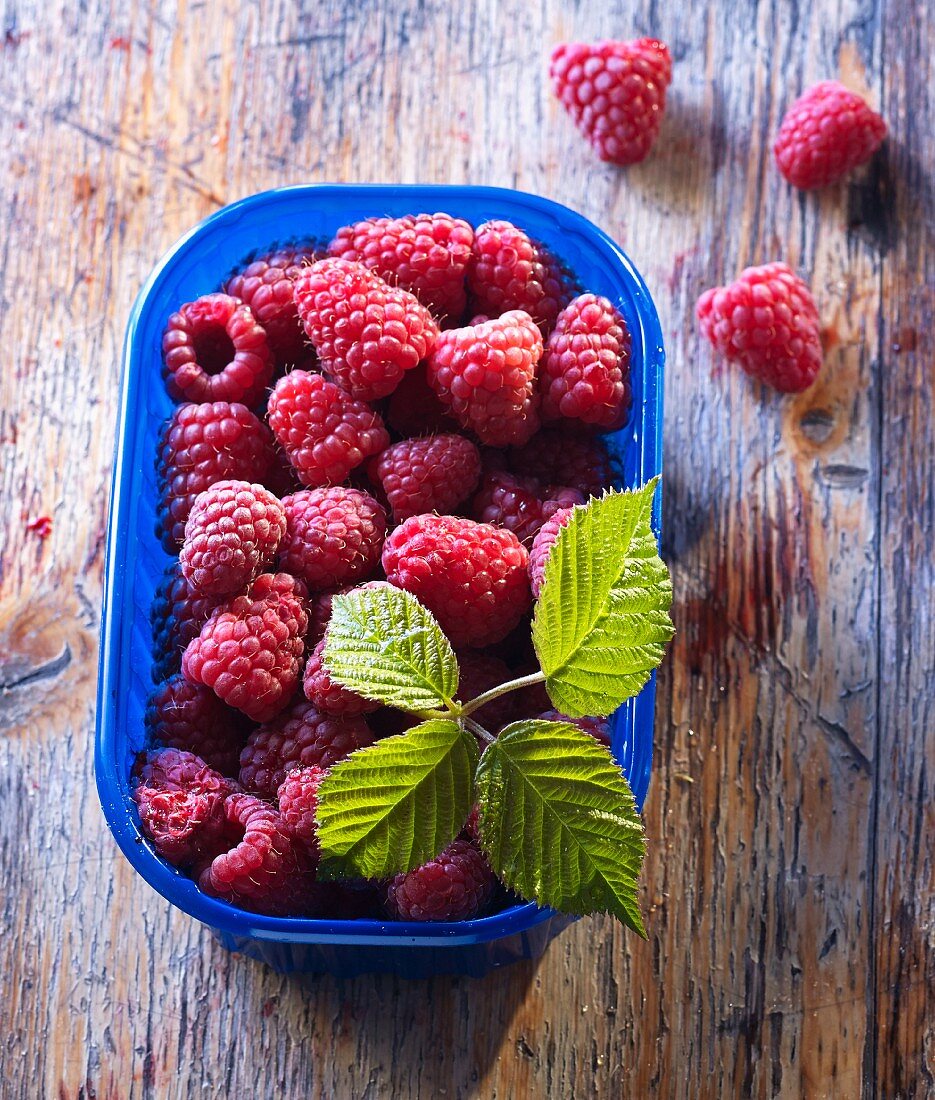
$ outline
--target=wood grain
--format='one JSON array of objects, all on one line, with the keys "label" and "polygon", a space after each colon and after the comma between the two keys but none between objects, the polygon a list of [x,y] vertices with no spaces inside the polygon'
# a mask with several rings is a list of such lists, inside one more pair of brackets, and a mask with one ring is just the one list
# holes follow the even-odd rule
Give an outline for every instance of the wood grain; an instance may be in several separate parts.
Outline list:
[{"label": "wood grain", "polygon": [[[923,1098],[935,1094],[935,716],[933,709],[933,224],[932,11],[917,0],[758,0],[581,5],[399,0],[226,3],[91,0],[56,10],[32,1],[6,6],[0,40],[3,241],[0,400],[0,966],[8,1018],[0,1043],[3,1097],[648,1097]],[[322,180],[477,182],[519,187],[563,200],[614,234],[640,266],[656,298],[667,339],[665,551],[674,572],[678,634],[660,681],[655,774],[645,815],[651,844],[643,894],[650,940],[639,943],[608,920],[583,920],[562,934],[543,959],[482,980],[289,979],[222,951],[205,931],[152,893],[119,855],[96,808],[91,757],[104,530],[123,327],[134,295],[155,259],[181,232],[222,203],[273,185]],[[716,365],[694,331],[692,308],[699,291],[753,263],[784,257],[811,279],[826,328],[826,365],[817,386],[797,399],[781,398]],[[544,58],[556,40],[647,33],[664,37],[676,58],[670,105],[655,154],[626,173],[595,162],[547,91]],[[773,168],[769,143],[784,109],[806,84],[835,75],[870,97],[891,124],[885,153],[857,180],[816,196],[791,192]]]}]

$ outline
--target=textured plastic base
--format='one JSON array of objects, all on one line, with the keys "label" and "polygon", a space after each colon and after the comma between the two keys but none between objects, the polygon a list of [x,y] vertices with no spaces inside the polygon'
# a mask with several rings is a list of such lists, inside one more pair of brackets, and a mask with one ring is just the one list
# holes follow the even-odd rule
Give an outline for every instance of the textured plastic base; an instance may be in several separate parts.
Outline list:
[{"label": "textured plastic base", "polygon": [[[211,290],[246,257],[275,243],[300,238],[330,238],[339,226],[369,216],[443,210],[477,224],[496,217],[512,220],[563,258],[589,291],[606,295],[619,306],[633,334],[632,367],[633,412],[627,426],[609,439],[627,486],[637,486],[661,471],[662,372],[664,353],[656,310],[639,274],[617,245],[585,218],[547,199],[508,190],[470,186],[325,185],[285,188],[252,196],[218,211],[182,238],[157,265],[136,301],[127,329],[108,539],[98,699],[95,768],[100,799],[108,824],[125,855],[151,886],[172,903],[210,926],[224,945],[283,971],[329,972],[341,976],[386,970],[414,978],[439,973],[480,975],[517,959],[539,956],[550,939],[569,923],[569,918],[526,903],[479,920],[433,925],[368,920],[320,921],[253,916],[199,893],[193,882],[161,861],[142,838],[128,783],[131,758],[144,744],[143,712],[151,687],[149,610],[155,588],[168,562],[153,532],[157,498],[154,462],[160,425],[173,411],[161,377],[160,341],[166,318],[179,304]],[[629,701],[614,716],[613,748],[641,806],[647,791],[651,764],[655,677],[636,698]]]}]

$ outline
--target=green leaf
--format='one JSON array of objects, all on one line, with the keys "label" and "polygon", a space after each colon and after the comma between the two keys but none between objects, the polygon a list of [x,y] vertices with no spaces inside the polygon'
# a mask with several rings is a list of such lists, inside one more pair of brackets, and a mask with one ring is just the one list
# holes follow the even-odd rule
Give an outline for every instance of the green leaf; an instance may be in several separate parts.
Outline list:
[{"label": "green leaf", "polygon": [[575,508],[567,526],[563,528],[549,556],[532,626],[533,640],[550,698],[560,711],[571,716],[607,716],[642,687],[663,658],[665,646],[675,632],[669,614],[672,598],[672,587],[667,568],[659,556],[650,521],[657,478],[632,493],[611,491],[583,507]]},{"label": "green leaf", "polygon": [[607,749],[591,736],[570,723],[529,720],[509,724],[481,758],[476,778],[482,845],[496,874],[511,888],[526,898],[572,914],[608,911],[645,938],[645,931],[638,906],[637,883],[645,848],[643,830],[630,788]]},{"label": "green leaf", "polygon": [[417,867],[439,853],[460,831],[472,807],[472,779],[478,756],[476,740],[453,719],[431,719],[405,733],[385,738],[334,765],[319,787],[316,816],[323,863],[330,872],[369,877],[382,877]]},{"label": "green leaf", "polygon": [[446,708],[454,697],[458,687],[458,664],[450,644],[430,612],[411,594],[386,584],[334,596],[323,657],[331,679],[367,698],[414,713]]}]

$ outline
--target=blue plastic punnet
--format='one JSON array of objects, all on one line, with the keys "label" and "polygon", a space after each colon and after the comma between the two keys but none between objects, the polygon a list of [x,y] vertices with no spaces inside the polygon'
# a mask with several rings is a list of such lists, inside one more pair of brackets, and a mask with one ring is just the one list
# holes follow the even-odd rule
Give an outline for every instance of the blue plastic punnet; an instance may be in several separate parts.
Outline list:
[{"label": "blue plastic punnet", "polygon": [[[608,297],[622,311],[632,335],[632,414],[626,427],[608,438],[627,487],[636,487],[660,472],[664,349],[655,304],[635,267],[611,238],[584,217],[550,200],[510,190],[476,186],[406,185],[314,185],[283,188],[247,197],[218,211],[181,238],[155,267],[135,302],[126,333],[107,548],[98,694],[95,766],[99,796],[107,822],[125,856],[145,880],[168,901],[209,926],[223,945],[282,971],[326,972],[345,977],[367,972],[393,972],[413,979],[442,973],[480,976],[519,959],[537,957],[572,918],[527,903],[478,920],[430,924],[368,920],[317,920],[274,918],[247,913],[199,892],[194,882],[162,861],[143,838],[128,782],[132,758],[145,745],[144,711],[151,684],[149,609],[168,560],[155,535],[157,500],[155,461],[160,426],[174,409],[161,377],[161,338],[168,316],[182,303],[216,289],[221,279],[251,255],[288,240],[331,237],[338,227],[371,216],[391,216],[443,210],[477,225],[489,219],[509,219],[547,246],[575,272],[583,288]],[[655,676],[613,718],[613,750],[642,806],[651,768]],[[654,521],[659,530],[659,497]]]}]

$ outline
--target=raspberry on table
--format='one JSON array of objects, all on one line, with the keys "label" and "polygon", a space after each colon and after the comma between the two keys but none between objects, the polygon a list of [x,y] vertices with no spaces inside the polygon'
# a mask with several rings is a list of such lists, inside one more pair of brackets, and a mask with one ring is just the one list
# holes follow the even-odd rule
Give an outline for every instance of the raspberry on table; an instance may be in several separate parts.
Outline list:
[{"label": "raspberry on table", "polygon": [[871,159],[884,140],[887,130],[885,120],[859,96],[837,81],[823,81],[807,90],[789,109],[783,119],[774,144],[774,153],[781,173],[793,186],[803,189],[816,189],[835,183]]},{"label": "raspberry on table", "polygon": [[511,468],[516,474],[535,478],[543,484],[565,485],[577,489],[586,497],[597,496],[614,482],[615,474],[609,453],[603,441],[597,437],[577,435],[561,428],[550,428],[539,432],[524,446],[510,452],[508,460]]},{"label": "raspberry on table", "polygon": [[221,400],[254,405],[260,400],[272,377],[273,359],[263,327],[259,324],[248,306],[239,299],[226,294],[215,293],[203,296],[191,303],[187,303],[170,316],[162,341],[166,381],[169,395],[176,401],[212,402]]},{"label": "raspberry on table", "polygon": [[182,573],[180,564],[176,561],[167,569],[156,590],[150,613],[152,632],[153,680],[159,682],[166,679],[180,668],[182,652],[190,641],[199,634],[201,628],[221,600],[203,595],[193,590]]},{"label": "raspberry on table", "polygon": [[370,478],[381,485],[391,508],[394,520],[398,523],[414,515],[431,512],[451,513],[476,489],[481,470],[480,456],[477,447],[469,440],[456,434],[440,434],[404,440],[389,447],[369,464]]},{"label": "raspberry on table", "polygon": [[436,617],[443,630],[455,646],[477,646],[494,642],[505,636],[516,625],[529,606],[531,597],[527,574],[528,554],[514,534],[507,530],[453,516],[422,515],[409,518],[387,537],[382,556],[383,567],[389,582],[415,595]]},{"label": "raspberry on table", "polygon": [[316,766],[295,768],[287,774],[277,791],[277,797],[283,829],[290,837],[307,845],[311,852],[318,855],[317,822],[316,818],[318,789],[327,772]]},{"label": "raspberry on table", "polygon": [[567,525],[571,517],[573,508],[568,507],[557,510],[548,518],[534,538],[529,557],[529,573],[532,593],[534,598],[538,599],[544,575],[547,560],[562,528]]},{"label": "raspberry on table", "polygon": [[246,587],[272,562],[286,529],[286,516],[282,505],[264,486],[243,481],[219,481],[196,497],[186,522],[185,537],[180,554],[181,571],[194,591],[217,597],[234,594]]},{"label": "raspberry on table", "polygon": [[480,490],[472,502],[472,515],[477,521],[509,529],[526,545],[530,544],[546,521],[559,511],[585,502],[583,494],[570,487],[544,487],[534,478],[522,477],[505,472],[495,472],[484,478]]},{"label": "raspberry on table", "polygon": [[457,921],[471,919],[481,914],[491,898],[495,879],[486,859],[476,847],[466,840],[455,839],[436,858],[407,873],[396,875],[387,886],[386,901],[388,913],[396,919],[414,921]]},{"label": "raspberry on table", "polygon": [[324,713],[339,716],[354,716],[373,712],[379,708],[379,703],[365,698],[333,681],[323,663],[323,655],[325,644],[324,637],[315,647],[308,657],[304,673],[304,690],[306,697],[316,708]]},{"label": "raspberry on table", "polygon": [[290,459],[304,485],[313,488],[343,482],[356,467],[389,445],[390,440],[380,416],[366,404],[352,398],[338,386],[319,375],[295,369],[276,383],[269,400],[268,411],[270,425],[279,443]]},{"label": "raspberry on table", "polygon": [[420,364],[417,368],[406,373],[388,401],[385,415],[386,423],[401,437],[408,438],[426,434],[450,432],[458,428],[457,422],[448,413],[438,396],[430,386],[426,376],[425,364]]},{"label": "raspberry on table", "polygon": [[148,700],[145,716],[146,733],[154,743],[186,751],[199,757],[210,767],[226,776],[237,775],[239,760],[250,726],[241,713],[227,706],[207,687],[189,682],[180,674],[175,674],[156,687]]},{"label": "raspberry on table", "polygon": [[280,547],[280,568],[303,579],[312,589],[333,589],[368,577],[377,569],[386,532],[386,517],[384,509],[372,496],[358,489],[336,486],[300,491],[283,499],[282,504],[286,518],[286,532]]},{"label": "raspberry on table", "polygon": [[355,750],[373,744],[375,737],[363,717],[338,717],[325,714],[301,696],[291,707],[275,719],[254,730],[249,736],[240,758],[239,782],[243,788],[265,798],[273,798],[289,771],[297,767],[315,766],[325,770]]},{"label": "raspberry on table", "polygon": [[164,427],[160,440],[157,463],[157,473],[160,502],[158,527],[165,549],[173,554],[183,542],[185,525],[196,496],[219,480],[235,479],[263,483],[273,459],[272,441],[267,427],[243,404],[219,401],[205,404],[185,404],[178,407]]},{"label": "raspberry on table", "polygon": [[431,313],[441,321],[457,322],[466,308],[464,280],[474,238],[473,228],[467,222],[444,213],[366,219],[339,229],[328,250],[332,256],[360,262],[375,272],[392,285],[401,287],[413,293]]},{"label": "raspberry on table", "polygon": [[529,314],[540,328],[543,338],[548,335],[560,311],[572,296],[574,284],[559,262],[545,247],[534,242],[524,231],[507,220],[495,220],[484,223],[476,230],[472,259],[467,273],[471,312],[476,315],[470,324],[477,325],[508,312],[521,310]]},{"label": "raspberry on table", "polygon": [[297,245],[279,249],[261,258],[255,259],[228,279],[223,289],[225,293],[243,301],[266,331],[268,343],[278,366],[301,365],[313,355],[297,312],[294,295],[295,278],[309,265],[321,257],[322,253],[311,245]]},{"label": "raspberry on table", "polygon": [[[495,656],[474,650],[463,649],[457,653],[459,668],[459,685],[457,695],[459,701],[466,703],[487,691],[509,681],[514,678],[508,666]],[[497,733],[515,717],[515,692],[510,692],[488,703],[471,715],[490,732]]]},{"label": "raspberry on table", "polygon": [[583,294],[575,298],[563,309],[549,338],[539,369],[539,385],[542,396],[541,413],[544,422],[569,418],[608,431],[618,430],[625,423],[630,405],[629,363],[631,340],[624,318],[608,299],[592,294]]},{"label": "raspberry on table", "polygon": [[536,716],[540,720],[571,723],[583,731],[590,734],[598,741],[609,749],[611,745],[611,730],[609,718],[593,717],[584,717],[572,718],[554,709],[549,709]]},{"label": "raspberry on table", "polygon": [[428,380],[443,403],[463,427],[470,430],[484,443],[495,446],[522,445],[539,429],[538,398],[535,384],[536,368],[543,350],[541,333],[528,313],[516,310],[477,325],[443,331],[428,364]]},{"label": "raspberry on table", "polygon": [[371,401],[391,394],[408,370],[412,370],[432,351],[439,330],[430,313],[412,293],[400,288],[390,286],[369,268],[355,261],[331,258],[316,262],[298,276],[295,283],[296,305],[306,331],[316,350],[321,367],[354,399]]},{"label": "raspberry on table", "polygon": [[190,681],[207,685],[223,700],[257,722],[269,721],[287,705],[298,685],[308,620],[305,604],[307,593],[303,582],[283,573],[260,575],[247,593],[219,606],[182,655],[182,673]]},{"label": "raspberry on table", "polygon": [[550,77],[553,91],[600,159],[624,166],[642,161],[648,154],[657,136],[665,108],[666,92],[672,76],[671,56],[666,45],[652,37],[631,41],[600,41],[596,43],[561,43],[553,50],[550,67]]},{"label": "raspberry on table", "polygon": [[696,313],[702,332],[721,355],[739,364],[745,372],[783,392],[802,392],[814,382],[822,363],[822,353],[818,311],[808,286],[785,263],[777,262],[745,269],[731,285],[707,290],[697,301]]}]

